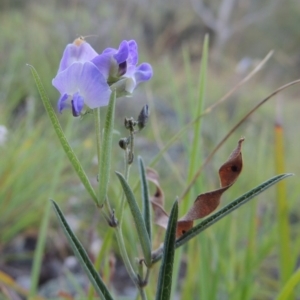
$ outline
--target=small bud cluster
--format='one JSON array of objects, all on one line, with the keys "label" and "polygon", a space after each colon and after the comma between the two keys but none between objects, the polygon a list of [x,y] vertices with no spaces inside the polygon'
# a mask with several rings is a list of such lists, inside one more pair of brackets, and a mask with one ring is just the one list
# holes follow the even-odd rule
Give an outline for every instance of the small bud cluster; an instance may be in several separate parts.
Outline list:
[{"label": "small bud cluster", "polygon": [[[145,105],[142,109],[138,117],[137,122],[133,117],[127,118],[125,118],[124,123],[125,128],[129,130],[130,134],[128,137],[122,138],[119,140],[119,144],[120,148],[121,148],[127,152],[127,160],[128,164],[132,164],[134,157],[134,150],[133,152],[134,144],[134,134],[135,134],[140,131],[145,127],[149,117],[150,113],[148,105]],[[138,130],[135,130],[136,127],[138,127]]]}]

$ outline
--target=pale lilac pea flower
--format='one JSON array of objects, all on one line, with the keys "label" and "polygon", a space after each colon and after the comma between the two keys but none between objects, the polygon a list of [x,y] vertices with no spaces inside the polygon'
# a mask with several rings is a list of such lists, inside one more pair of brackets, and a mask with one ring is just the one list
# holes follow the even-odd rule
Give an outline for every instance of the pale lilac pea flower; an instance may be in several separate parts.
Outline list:
[{"label": "pale lilac pea flower", "polygon": [[61,95],[58,104],[58,108],[59,112],[66,108],[71,108],[74,116],[79,116],[85,104],[92,109],[107,105],[111,94],[112,89],[117,91],[117,97],[131,95],[138,84],[151,78],[153,73],[151,65],[147,63],[143,63],[137,66],[138,60],[138,48],[137,43],[133,40],[127,41],[125,40],[121,42],[118,49],[110,48],[105,49],[99,56],[92,47],[81,38],[77,38],[73,44],[67,45],[60,63],[58,73],[51,83],[57,88]]},{"label": "pale lilac pea flower", "polygon": [[67,45],[62,57],[57,75],[52,81],[53,86],[60,92],[61,96],[57,104],[58,110],[61,113],[64,108],[71,108],[73,115],[76,116],[80,115],[85,104],[92,109],[107,105],[109,101],[111,90],[105,78],[94,64],[90,62],[94,57],[98,55],[92,47],[81,38],[77,38],[73,44]]}]

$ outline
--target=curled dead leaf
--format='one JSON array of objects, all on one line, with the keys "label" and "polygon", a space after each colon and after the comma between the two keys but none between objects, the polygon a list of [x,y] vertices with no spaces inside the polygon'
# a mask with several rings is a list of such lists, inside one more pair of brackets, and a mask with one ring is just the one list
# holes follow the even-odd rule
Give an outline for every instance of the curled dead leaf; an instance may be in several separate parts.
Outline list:
[{"label": "curled dead leaf", "polygon": [[[233,151],[226,162],[219,169],[220,188],[209,192],[198,195],[193,205],[187,213],[183,217],[178,220],[177,227],[177,238],[193,227],[193,221],[205,217],[210,214],[219,206],[221,197],[224,192],[233,185],[242,171],[243,163],[241,149],[244,138],[241,138],[238,142],[237,147]],[[164,195],[162,190],[160,187],[158,174],[152,168],[148,176],[148,169],[147,172],[147,176],[148,180],[154,183],[156,187],[156,193],[151,199],[152,206],[154,211],[155,219],[155,223],[163,228],[167,228],[168,219],[168,215],[163,208],[164,204]]]}]

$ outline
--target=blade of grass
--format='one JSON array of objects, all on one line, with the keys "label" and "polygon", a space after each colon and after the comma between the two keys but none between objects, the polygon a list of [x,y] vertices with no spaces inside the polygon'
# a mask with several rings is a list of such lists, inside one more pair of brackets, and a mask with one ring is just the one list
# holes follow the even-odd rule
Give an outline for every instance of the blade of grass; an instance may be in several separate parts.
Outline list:
[{"label": "blade of grass", "polygon": [[108,186],[110,175],[111,162],[112,144],[113,131],[114,123],[115,108],[116,94],[115,90],[111,95],[106,115],[104,129],[101,152],[99,156],[100,156],[99,171],[99,204],[101,207],[106,200]]},{"label": "blade of grass", "polygon": [[166,232],[163,249],[164,249],[162,259],[162,263],[160,269],[158,280],[157,291],[156,296],[156,300],[166,300],[170,299],[172,283],[172,278],[174,258],[175,250],[176,230],[177,226],[178,210],[178,201],[175,201],[171,211]]},{"label": "blade of grass", "polygon": [[[190,114],[194,115],[194,119],[203,114],[204,101],[205,97],[207,77],[208,54],[209,38],[207,34],[204,39],[202,51],[202,55],[200,69],[199,84],[198,97],[196,107],[191,106]],[[193,127],[193,142],[190,149],[190,156],[188,173],[187,178],[187,183],[192,179],[192,175],[195,173],[197,166],[202,163],[202,153],[200,149],[200,141],[201,135],[202,119],[200,119],[199,122],[196,122]],[[207,280],[209,276],[208,273],[209,269],[206,264],[202,261],[200,267],[201,269],[199,273],[199,284],[204,288],[200,288],[200,295],[201,299],[208,299],[209,288]],[[205,247],[199,245],[200,241],[195,239],[193,242],[187,245],[187,250],[190,258],[197,249],[205,256]],[[183,299],[190,299],[192,295],[195,290],[195,286],[193,284],[193,280],[189,280],[186,284],[182,295]],[[192,194],[190,198],[187,194],[187,199],[182,204],[182,210],[186,212],[194,199]],[[187,276],[189,277],[194,271],[194,264],[187,264]]]},{"label": "blade of grass", "polygon": [[77,238],[74,234],[66,221],[64,216],[62,212],[59,207],[54,200],[51,200],[54,209],[60,224],[68,240],[69,244],[74,252],[75,255],[88,276],[96,291],[100,298],[106,300],[111,300],[113,299],[107,288],[103,282],[97,271],[94,269],[93,265],[88,256],[85,250]]},{"label": "blade of grass", "polygon": [[[183,235],[176,241],[176,248],[180,247],[186,243],[191,239],[224,217],[261,193],[273,185],[286,178],[294,174],[286,173],[288,174],[284,174],[278,175],[268,180],[246,193],[230,203],[211,216],[206,218],[206,219],[188,231]],[[159,248],[153,255],[153,263],[157,262],[161,257],[161,249]]]},{"label": "blade of grass", "polygon": [[[200,68],[199,87],[199,93],[198,97],[195,112],[193,107],[191,113],[194,113],[194,119],[198,116],[202,115],[203,111],[204,101],[206,89],[207,73],[208,55],[208,51],[209,39],[208,35],[205,35],[202,52],[202,56]],[[201,124],[202,125],[201,119],[194,124],[193,133],[193,142],[191,148],[189,166],[187,178],[187,182],[190,181],[197,168],[197,165],[202,162],[202,156],[200,150]],[[189,201],[185,201],[182,205],[183,212],[188,210],[186,209],[190,206],[190,202],[193,201],[192,196]]]},{"label": "blade of grass", "polygon": [[[256,251],[257,251],[256,246],[256,235],[258,230],[257,225],[257,223],[255,219],[256,213],[256,206],[252,206],[251,208],[250,206],[250,221],[248,222],[249,226],[249,232],[247,235],[247,248],[245,252],[244,259],[244,273],[246,278],[247,274],[250,278],[250,280],[254,280],[253,279],[254,274],[249,276],[248,274],[253,274],[252,269]],[[251,299],[250,296],[252,291],[252,287],[247,284],[242,285],[244,286],[241,285],[240,290],[241,290],[241,294],[240,298],[243,299],[248,300],[246,299]],[[232,255],[235,257],[235,254]]]},{"label": "blade of grass", "polygon": [[292,296],[295,290],[295,287],[300,284],[300,269],[298,269],[286,282],[276,299],[277,300],[285,300]]},{"label": "blade of grass", "polygon": [[[279,263],[280,275],[280,280],[282,287],[291,275],[293,270],[292,261],[290,240],[291,234],[290,236],[289,214],[287,194],[286,189],[286,184],[284,180],[277,185],[276,199],[277,201],[278,235]],[[282,120],[280,115],[280,111],[278,109],[275,125],[275,163],[276,173],[284,173],[285,169],[284,140],[284,133],[282,125]],[[289,299],[293,299],[292,295]],[[277,102],[278,106],[280,104]]]},{"label": "blade of grass", "polygon": [[75,296],[79,299],[86,299],[86,295],[83,285],[82,287],[79,280],[78,282],[78,278],[76,272],[75,274],[67,269],[64,272],[65,275],[69,282],[72,286],[74,289],[75,293],[74,292],[72,292],[77,295]]},{"label": "blade of grass", "polygon": [[[8,286],[13,290],[17,292],[25,298],[28,299],[29,295],[27,290],[21,286],[11,277],[2,271],[0,269],[0,283],[2,283],[7,286]],[[45,300],[45,298],[38,296],[34,296],[29,299],[33,300]],[[1,298],[1,292],[0,294],[0,298],[3,299],[9,299],[7,298]]]},{"label": "blade of grass", "polygon": [[[94,264],[94,268],[99,272],[101,263],[103,261],[105,253],[106,255],[109,250],[109,247],[111,244],[112,239],[114,231],[114,230],[111,229],[107,231],[105,236],[103,240],[103,244],[101,245],[101,249],[98,254],[96,260]],[[88,300],[92,300],[94,296],[94,290],[93,285],[90,285],[90,287],[88,293]],[[104,271],[103,277],[105,278],[105,273]]]},{"label": "blade of grass", "polygon": [[145,263],[149,268],[151,265],[151,245],[149,237],[145,223],[139,208],[134,195],[130,187],[121,173],[117,172],[116,173],[116,174],[122,186],[125,195],[129,205],[130,209],[137,231],[139,239],[142,249],[145,261]]},{"label": "blade of grass", "polygon": [[53,127],[65,152],[69,159],[73,167],[84,186],[87,191],[97,205],[97,197],[94,190],[77,157],[74,152],[65,136],[54,110],[49,100],[42,83],[37,72],[33,66],[29,65],[29,66],[34,79],[41,98],[43,102],[45,108],[49,117]]}]

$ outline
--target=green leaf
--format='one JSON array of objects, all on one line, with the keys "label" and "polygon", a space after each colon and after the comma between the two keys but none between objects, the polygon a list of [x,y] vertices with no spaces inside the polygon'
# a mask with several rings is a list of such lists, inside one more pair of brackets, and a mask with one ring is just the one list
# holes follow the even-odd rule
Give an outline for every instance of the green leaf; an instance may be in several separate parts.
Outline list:
[{"label": "green leaf", "polygon": [[139,155],[138,159],[139,169],[141,182],[142,192],[142,196],[143,206],[142,213],[149,238],[151,244],[151,235],[152,237],[151,228],[151,210],[149,196],[148,182],[147,182],[144,164],[142,159]]},{"label": "green leaf", "polygon": [[77,238],[72,231],[67,222],[62,212],[59,207],[54,200],[51,200],[56,214],[62,228],[75,255],[84,269],[95,289],[100,298],[104,300],[113,300],[113,299],[107,288],[101,278],[97,272],[94,268],[92,263],[89,258],[85,250]]},{"label": "green leaf", "polygon": [[[206,90],[207,74],[208,55],[209,37],[207,33],[204,39],[202,53],[199,82],[199,94],[197,103],[196,108],[192,107],[191,113],[194,113],[194,117],[200,116],[203,112],[203,108]],[[194,124],[193,133],[194,138],[191,147],[189,166],[187,181],[188,183],[192,179],[194,174],[196,171],[199,164],[201,165],[202,155],[200,151],[200,145],[201,129],[202,121],[201,119]],[[187,207],[190,205],[190,201],[184,201],[183,209],[187,211]],[[193,196],[190,200],[192,200]]]},{"label": "green leaf", "polygon": [[166,232],[163,249],[162,262],[160,269],[158,280],[158,284],[156,296],[156,300],[166,300],[170,299],[172,283],[172,278],[173,268],[175,249],[176,233],[178,213],[178,201],[176,200],[172,208]]},{"label": "green leaf", "polygon": [[300,269],[298,269],[287,281],[283,287],[276,300],[284,300],[289,299],[290,295],[291,297],[295,291],[295,287],[300,284]]},{"label": "green leaf", "polygon": [[94,201],[97,204],[97,197],[94,190],[77,157],[74,152],[65,136],[55,112],[47,96],[44,88],[38,74],[33,66],[29,65],[37,87],[45,108],[49,117],[53,127],[58,137],[60,142],[72,165],[84,186]]},{"label": "green leaf", "polygon": [[151,246],[149,237],[144,220],[141,213],[137,203],[134,195],[130,187],[121,173],[117,172],[115,173],[118,177],[122,186],[125,195],[129,205],[134,221],[137,231],[138,235],[141,245],[145,261],[145,263],[149,268],[151,265]]},{"label": "green leaf", "polygon": [[[276,192],[277,212],[278,228],[277,226],[278,240],[278,248],[279,270],[281,288],[290,277],[293,271],[294,263],[292,259],[293,255],[290,255],[292,247],[291,246],[291,230],[289,216],[289,204],[287,200],[287,191],[286,182],[282,181],[276,186],[277,190]],[[276,173],[285,173],[285,141],[284,130],[281,124],[281,115],[277,115],[279,120],[277,120],[275,125],[274,140],[274,146],[275,160],[274,164],[276,169]],[[295,297],[288,297],[287,300],[295,299]],[[276,113],[278,114],[282,111],[279,108]]]},{"label": "green leaf", "polygon": [[250,200],[270,187],[285,178],[294,175],[292,174],[282,174],[274,177],[270,179],[233,201],[223,208],[194,227],[179,238],[176,242],[176,248],[181,246],[191,239],[224,217],[242,205],[246,203]]},{"label": "green leaf", "polygon": [[[181,236],[176,242],[176,248],[180,247],[186,243],[191,239],[230,213],[236,209],[264,191],[273,185],[286,178],[294,174],[286,173],[288,174],[284,174],[278,175],[268,180],[240,197],[233,201],[223,208],[211,216],[206,218],[206,219],[191,229]],[[155,251],[155,256],[152,261],[152,264],[160,260],[162,255],[160,249]]]},{"label": "green leaf", "polygon": [[114,91],[111,95],[106,115],[102,144],[102,147],[100,155],[99,174],[99,204],[101,207],[106,200],[107,193],[110,174],[111,164],[112,140],[113,135],[114,119],[115,110],[116,92]]}]

